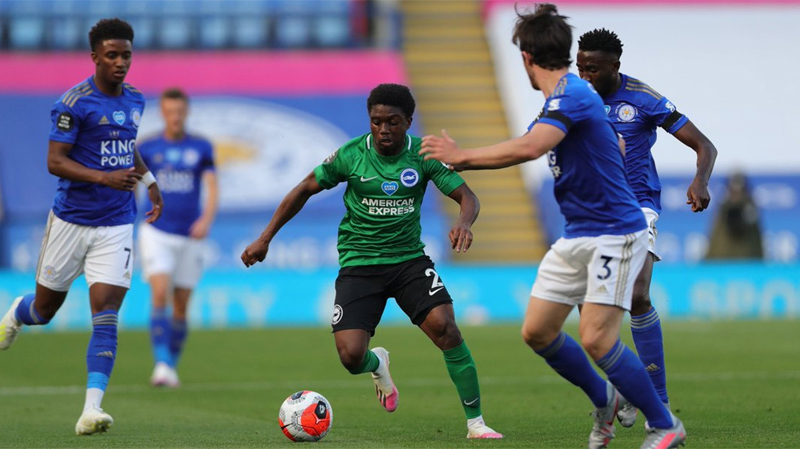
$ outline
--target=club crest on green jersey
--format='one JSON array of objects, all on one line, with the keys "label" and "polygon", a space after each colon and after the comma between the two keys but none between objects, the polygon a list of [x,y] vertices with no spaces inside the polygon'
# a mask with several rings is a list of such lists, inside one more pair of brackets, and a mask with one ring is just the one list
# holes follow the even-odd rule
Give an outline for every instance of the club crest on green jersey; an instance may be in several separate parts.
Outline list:
[{"label": "club crest on green jersey", "polygon": [[402,184],[406,187],[412,187],[418,183],[419,179],[419,174],[415,169],[411,168],[407,168],[401,172],[400,180]]}]

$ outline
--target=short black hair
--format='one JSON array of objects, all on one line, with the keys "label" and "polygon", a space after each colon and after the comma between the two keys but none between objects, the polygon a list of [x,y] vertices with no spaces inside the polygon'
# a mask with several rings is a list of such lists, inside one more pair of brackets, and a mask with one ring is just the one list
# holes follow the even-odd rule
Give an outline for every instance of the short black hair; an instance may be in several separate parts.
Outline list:
[{"label": "short black hair", "polygon": [[181,89],[176,87],[172,87],[167,89],[162,92],[160,99],[177,99],[182,100],[188,103],[189,98],[187,94]]},{"label": "short black hair", "polygon": [[398,107],[405,114],[407,118],[411,118],[415,110],[415,101],[408,87],[403,85],[397,84],[388,83],[379,85],[372,90],[367,100],[367,108],[369,112],[376,105],[384,105]]},{"label": "short black hair", "polygon": [[97,22],[92,28],[89,33],[90,50],[95,51],[97,46],[106,40],[116,39],[127,40],[132,43],[134,38],[134,31],[130,24],[118,18],[104,19]]},{"label": "short black hair", "polygon": [[537,4],[533,13],[516,11],[518,17],[514,30],[512,41],[520,50],[531,54],[535,64],[546,69],[552,70],[564,68],[568,68],[571,64],[570,52],[572,44],[572,27],[565,21],[568,17],[558,14],[557,6],[547,3]]},{"label": "short black hair", "polygon": [[579,51],[600,51],[615,55],[619,60],[623,51],[623,45],[618,36],[615,32],[603,28],[599,28],[585,33],[580,37],[578,44]]}]

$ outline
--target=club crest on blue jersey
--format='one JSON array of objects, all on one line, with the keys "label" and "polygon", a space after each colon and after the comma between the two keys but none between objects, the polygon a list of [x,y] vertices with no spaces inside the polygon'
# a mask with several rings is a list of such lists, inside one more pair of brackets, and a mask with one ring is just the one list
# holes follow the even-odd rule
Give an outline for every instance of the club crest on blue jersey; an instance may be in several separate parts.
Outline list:
[{"label": "club crest on blue jersey", "polygon": [[193,149],[194,148],[190,148],[185,151],[183,157],[183,163],[188,166],[195,166],[200,160],[200,155],[197,150]]},{"label": "club crest on blue jersey", "polygon": [[130,112],[130,116],[133,123],[134,127],[138,128],[141,120],[141,111],[137,108],[133,108]]},{"label": "club crest on blue jersey", "polygon": [[419,177],[418,173],[415,169],[411,168],[407,168],[401,172],[400,180],[402,184],[406,187],[412,187],[418,183]]},{"label": "club crest on blue jersey", "polygon": [[384,192],[386,194],[389,196],[393,195],[397,190],[398,189],[398,185],[396,182],[392,181],[386,181],[381,184],[381,188]]},{"label": "club crest on blue jersey", "polygon": [[114,111],[113,115],[113,119],[120,125],[123,125],[125,121],[126,116],[124,112],[122,111]]},{"label": "club crest on blue jersey", "polygon": [[631,105],[627,104],[622,104],[618,106],[616,111],[619,121],[625,122],[629,122],[633,121],[637,114],[636,108]]}]

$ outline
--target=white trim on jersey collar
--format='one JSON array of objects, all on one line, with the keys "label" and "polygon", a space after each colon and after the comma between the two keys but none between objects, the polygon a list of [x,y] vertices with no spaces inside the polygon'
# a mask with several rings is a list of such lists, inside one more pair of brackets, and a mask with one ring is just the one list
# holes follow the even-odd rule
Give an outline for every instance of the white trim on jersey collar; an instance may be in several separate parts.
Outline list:
[{"label": "white trim on jersey collar", "polygon": [[[412,141],[411,137],[407,133],[405,137],[407,141],[407,150],[411,152],[412,146]],[[366,143],[367,149],[368,149],[372,148],[371,135],[372,134],[368,134],[366,137]]]}]

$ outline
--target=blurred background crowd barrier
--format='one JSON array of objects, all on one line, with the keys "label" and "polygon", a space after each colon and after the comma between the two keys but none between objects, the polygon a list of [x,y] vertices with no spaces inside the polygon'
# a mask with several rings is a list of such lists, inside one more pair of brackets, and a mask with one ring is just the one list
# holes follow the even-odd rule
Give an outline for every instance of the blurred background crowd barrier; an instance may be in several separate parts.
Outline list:
[{"label": "blurred background crowd barrier", "polygon": [[[336,230],[342,215],[341,187],[317,196],[275,239],[266,262],[246,272],[238,258],[244,248],[264,227],[281,198],[316,165],[348,139],[369,131],[365,97],[379,82],[410,84],[418,103],[413,134],[438,133],[443,127],[464,147],[486,145],[523,133],[543,104],[541,94],[530,89],[516,48],[510,41],[515,2],[507,0],[414,1],[309,0],[0,0],[0,310],[19,294],[31,290],[47,213],[53,201],[56,179],[45,170],[50,109],[61,94],[93,73],[86,35],[99,18],[117,16],[129,21],[135,28],[133,65],[127,79],[149,98],[139,133],[141,139],[161,130],[157,99],[163,89],[178,85],[192,97],[189,129],[214,141],[220,182],[220,213],[208,240],[207,273],[197,292],[191,311],[199,326],[311,325],[328,322],[337,263]],[[673,319],[709,319],[797,317],[800,312],[800,225],[800,128],[794,124],[800,91],[792,77],[764,71],[764,60],[790,70],[799,63],[787,57],[800,39],[800,9],[790,1],[747,2],[557,1],[575,28],[575,37],[598,26],[615,30],[624,44],[621,70],[643,80],[675,103],[715,144],[720,152],[710,185],[712,204],[708,211],[695,215],[685,206],[685,193],[695,169],[695,153],[661,130],[654,152],[664,188],[657,246],[663,261],[656,266],[651,296],[663,315]],[[472,250],[464,256],[451,254],[446,234],[458,210],[432,187],[423,204],[423,238],[456,302],[456,313],[473,323],[521,320],[539,258],[563,228],[545,161],[534,161],[520,168],[464,174],[483,204]],[[730,174],[742,171],[758,213],[763,259],[743,262],[704,262]],[[88,328],[85,283],[79,278],[53,329]],[[124,326],[142,327],[149,312],[147,286],[136,278],[120,317]],[[400,310],[391,305],[386,320],[403,320]]]}]

